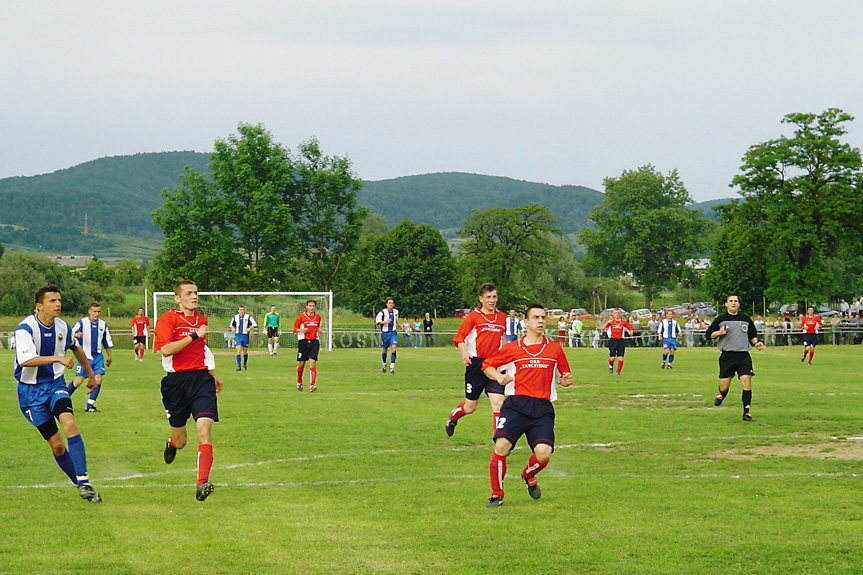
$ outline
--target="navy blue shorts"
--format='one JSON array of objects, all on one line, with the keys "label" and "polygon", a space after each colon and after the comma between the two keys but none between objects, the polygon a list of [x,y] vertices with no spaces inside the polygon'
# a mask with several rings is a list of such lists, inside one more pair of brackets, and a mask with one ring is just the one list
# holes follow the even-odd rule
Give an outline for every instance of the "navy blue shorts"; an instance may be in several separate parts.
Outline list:
[{"label": "navy blue shorts", "polygon": [[161,381],[161,395],[167,418],[171,427],[184,427],[190,415],[196,420],[201,417],[207,417],[219,422],[214,377],[206,370],[167,373]]},{"label": "navy blue shorts", "polygon": [[234,334],[234,339],[235,347],[239,346],[249,348],[249,334]]},{"label": "navy blue shorts", "polygon": [[514,447],[521,436],[525,435],[532,450],[540,443],[546,444],[554,448],[554,430],[555,412],[551,401],[528,396],[514,395],[506,398],[503,402],[497,428],[493,439],[506,438]]},{"label": "navy blue shorts", "polygon": [[803,333],[803,345],[808,346],[815,347],[817,344],[817,340],[818,334],[814,333]]},{"label": "navy blue shorts", "polygon": [[609,357],[624,357],[625,353],[625,340],[621,338],[622,339],[609,339],[608,342]]},{"label": "navy blue shorts", "polygon": [[471,358],[471,366],[466,366],[465,373],[465,398],[474,401],[479,399],[485,390],[486,395],[491,394],[504,394],[504,386],[500,385],[496,380],[491,379],[483,372],[482,367],[484,358]]},{"label": "navy blue shorts", "polygon": [[[100,353],[95,355],[93,359],[89,361],[91,368],[95,375],[103,375],[106,373],[105,366],[104,355]],[[77,362],[75,370],[75,377],[86,377],[86,373],[81,364]]]},{"label": "navy blue shorts", "polygon": [[141,344],[145,346],[146,348],[147,344],[147,336],[134,336],[133,339],[133,343],[136,344]]},{"label": "navy blue shorts", "polygon": [[298,340],[297,345],[297,362],[304,362],[310,359],[317,361],[318,359],[320,347],[320,341],[316,339],[314,340]]},{"label": "navy blue shorts", "polygon": [[392,331],[394,332],[381,332],[381,348],[384,349],[396,346],[398,341],[398,332]]}]

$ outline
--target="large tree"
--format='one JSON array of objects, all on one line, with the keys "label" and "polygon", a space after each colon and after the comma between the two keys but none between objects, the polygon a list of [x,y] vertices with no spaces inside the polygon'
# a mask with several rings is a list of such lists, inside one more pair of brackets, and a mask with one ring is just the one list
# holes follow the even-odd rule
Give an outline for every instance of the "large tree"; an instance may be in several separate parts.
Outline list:
[{"label": "large tree", "polygon": [[553,215],[547,207],[532,204],[513,208],[498,207],[483,211],[474,210],[472,214],[465,218],[464,224],[458,233],[465,240],[461,246],[462,294],[465,301],[475,303],[478,285],[490,281],[496,284],[501,302],[508,306],[523,302],[523,283],[517,280],[522,277],[528,285],[531,277],[542,270],[549,268],[558,258],[559,245],[553,240],[561,235],[560,229],[556,227]]},{"label": "large tree", "polygon": [[673,285],[681,278],[685,261],[698,255],[705,234],[712,230],[713,224],[686,206],[693,201],[675,169],[665,176],[649,164],[633,171],[624,171],[619,178],[605,178],[605,199],[588,218],[595,225],[595,229],[584,228],[577,236],[586,249],[585,265],[588,271],[605,275],[631,274],[634,280],[642,286],[646,307],[650,307],[653,299],[663,287]]},{"label": "large tree", "polygon": [[751,228],[753,236],[764,239],[758,246],[764,251],[768,282],[767,297],[775,301],[825,301],[835,287],[830,260],[840,254],[860,253],[863,243],[860,221],[860,207],[863,203],[863,179],[860,150],[840,140],[847,133],[844,124],[853,120],[846,112],[832,108],[818,115],[798,113],[786,115],[782,122],[794,126],[794,133],[752,146],[745,154],[741,171],[732,181],[746,201],[734,211],[738,226]]}]

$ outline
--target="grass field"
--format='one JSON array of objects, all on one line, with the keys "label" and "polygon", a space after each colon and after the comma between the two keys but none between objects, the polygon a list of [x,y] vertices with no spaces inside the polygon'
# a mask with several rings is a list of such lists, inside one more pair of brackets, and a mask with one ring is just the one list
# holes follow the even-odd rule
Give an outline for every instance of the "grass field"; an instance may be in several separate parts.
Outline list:
[{"label": "grass field", "polygon": [[74,395],[77,417],[86,444],[91,478],[105,500],[100,506],[84,502],[55,465],[46,445],[18,412],[9,351],[0,352],[8,371],[0,397],[0,514],[0,573],[84,574],[231,573],[389,573],[816,574],[859,573],[863,564],[861,486],[863,392],[859,375],[863,348],[820,346],[813,367],[799,363],[798,348],[772,348],[755,355],[753,423],[742,423],[738,382],[722,407],[714,408],[716,349],[682,349],[672,371],[660,370],[658,350],[630,349],[622,377],[609,376],[604,350],[569,350],[576,382],[557,401],[557,448],[548,468],[539,475],[543,498],[531,501],[518,476],[529,455],[523,443],[510,455],[505,505],[487,510],[491,418],[486,401],[475,415],[462,419],[452,439],[443,434],[446,416],[462,397],[462,369],[454,348],[400,349],[396,375],[381,374],[376,350],[340,350],[322,353],[318,393],[296,392],[293,356],[253,355],[248,372],[234,372],[232,355],[216,356],[225,387],[220,397],[221,422],[214,427],[216,492],[203,504],[194,499],[195,451],[187,447],[169,467],[161,459],[168,430],[158,392],[160,366],[151,354],[143,364],[133,362],[131,351],[117,350],[98,404],[102,413],[83,414],[84,392]]}]

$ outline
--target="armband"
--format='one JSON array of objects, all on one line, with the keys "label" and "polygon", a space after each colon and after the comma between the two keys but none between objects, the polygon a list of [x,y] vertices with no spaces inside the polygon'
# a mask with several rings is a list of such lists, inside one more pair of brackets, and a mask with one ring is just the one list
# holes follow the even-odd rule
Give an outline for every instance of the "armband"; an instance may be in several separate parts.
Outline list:
[{"label": "armband", "polygon": [[196,333],[198,332],[192,332],[189,336],[193,342],[199,338],[199,335]]}]

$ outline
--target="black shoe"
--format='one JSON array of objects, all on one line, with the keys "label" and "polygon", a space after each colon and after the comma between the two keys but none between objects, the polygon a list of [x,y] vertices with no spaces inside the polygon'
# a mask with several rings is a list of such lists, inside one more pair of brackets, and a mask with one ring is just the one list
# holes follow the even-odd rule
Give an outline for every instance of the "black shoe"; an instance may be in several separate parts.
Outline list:
[{"label": "black shoe", "polygon": [[238,366],[236,369],[236,371],[241,371],[241,367]]},{"label": "black shoe", "polygon": [[248,366],[244,364],[243,369],[245,370],[249,369],[246,367]]},{"label": "black shoe", "polygon": [[100,412],[100,410],[94,405],[88,404],[85,408],[85,412]]},{"label": "black shoe", "polygon": [[805,357],[806,356],[802,357],[800,361],[801,361],[801,363],[805,361]]},{"label": "black shoe", "polygon": [[608,369],[609,369],[609,373],[612,374],[613,374],[613,367],[610,366]]},{"label": "black shoe", "polygon": [[93,488],[90,484],[84,483],[78,487],[80,497],[84,499],[93,503],[98,503],[102,502],[102,498],[100,496]]},{"label": "black shoe", "polygon": [[486,502],[486,507],[491,508],[497,507],[501,506],[503,502],[503,498],[501,497],[493,496],[489,498],[487,504]]},{"label": "black shoe", "polygon": [[448,419],[445,426],[445,429],[447,436],[451,437],[454,435],[454,431],[457,424],[457,422],[453,421],[450,419]]},{"label": "black shoe", "polygon": [[665,369],[666,365],[664,361],[661,365],[661,369]]},{"label": "black shoe", "polygon": [[175,458],[177,452],[177,448],[171,445],[170,442],[166,442],[165,448],[163,454],[165,463],[168,464],[172,463]]},{"label": "black shoe", "polygon": [[303,392],[303,388],[302,384],[298,383],[296,387],[297,387],[297,391]]},{"label": "black shoe", "polygon": [[666,367],[668,368],[666,369],[673,369],[673,366],[670,364],[669,363]]},{"label": "black shoe", "polygon": [[213,493],[215,486],[208,481],[197,486],[196,491],[196,499],[199,501],[205,501],[209,495]]},{"label": "black shoe", "polygon": [[742,420],[745,422],[753,422],[755,421],[753,417],[748,413],[744,413],[742,417]]},{"label": "black shoe", "polygon": [[541,497],[541,490],[538,484],[530,485],[525,477],[521,477],[527,486],[527,490],[529,495],[532,499],[537,500]]},{"label": "black shoe", "polygon": [[386,373],[386,365],[384,364],[381,369],[382,373]]},{"label": "black shoe", "polygon": [[717,394],[717,395],[714,400],[714,405],[716,406],[720,406],[724,400],[724,396],[720,395],[722,394]]},{"label": "black shoe", "polygon": [[392,365],[390,368],[390,373],[393,374],[395,373],[394,368]]}]

